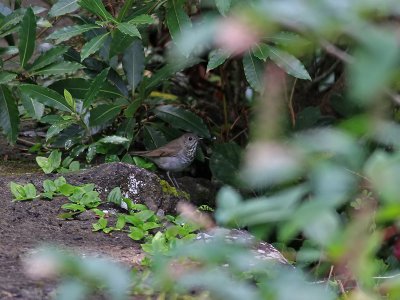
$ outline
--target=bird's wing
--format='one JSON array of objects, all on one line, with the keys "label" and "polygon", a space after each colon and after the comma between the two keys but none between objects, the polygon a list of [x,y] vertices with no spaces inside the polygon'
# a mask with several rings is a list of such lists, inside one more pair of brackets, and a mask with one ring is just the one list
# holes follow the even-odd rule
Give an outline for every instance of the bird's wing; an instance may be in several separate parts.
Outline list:
[{"label": "bird's wing", "polygon": [[159,157],[174,156],[181,148],[181,146],[177,143],[170,143],[158,148],[153,150],[132,152],[134,155],[138,155],[151,158],[152,157]]}]

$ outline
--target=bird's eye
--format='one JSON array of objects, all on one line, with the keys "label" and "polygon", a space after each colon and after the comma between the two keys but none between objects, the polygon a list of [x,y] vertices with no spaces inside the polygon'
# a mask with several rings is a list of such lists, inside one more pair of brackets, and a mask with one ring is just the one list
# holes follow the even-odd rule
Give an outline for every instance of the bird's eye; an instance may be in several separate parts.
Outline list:
[{"label": "bird's eye", "polygon": [[192,141],[194,139],[191,137],[189,137],[189,141]]}]

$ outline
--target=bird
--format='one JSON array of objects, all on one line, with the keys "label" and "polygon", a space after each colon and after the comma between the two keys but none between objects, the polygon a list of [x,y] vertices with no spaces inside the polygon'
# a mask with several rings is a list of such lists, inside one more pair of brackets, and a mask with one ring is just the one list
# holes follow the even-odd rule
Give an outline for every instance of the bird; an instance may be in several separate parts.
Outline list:
[{"label": "bird", "polygon": [[169,179],[174,186],[178,188],[179,186],[177,182],[170,177],[170,172],[178,172],[183,170],[187,167],[193,162],[195,155],[198,143],[201,138],[195,134],[191,133],[186,133],[181,136],[171,141],[165,145],[153,150],[143,151],[135,151],[131,154],[147,158],[154,162],[159,168],[165,170]]}]

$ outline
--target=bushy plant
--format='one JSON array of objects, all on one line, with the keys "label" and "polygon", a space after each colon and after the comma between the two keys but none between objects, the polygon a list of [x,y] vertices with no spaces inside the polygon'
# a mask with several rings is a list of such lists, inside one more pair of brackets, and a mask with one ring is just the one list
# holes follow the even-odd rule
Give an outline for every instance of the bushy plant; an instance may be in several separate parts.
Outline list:
[{"label": "bushy plant", "polygon": [[[277,241],[294,250],[297,269],[273,268],[254,259],[254,254],[240,246],[227,245],[223,239],[201,246],[190,244],[154,252],[152,286],[164,295],[174,295],[195,290],[210,292],[212,298],[231,299],[398,299],[399,287],[397,276],[399,267],[398,216],[400,209],[398,181],[400,128],[398,124],[398,86],[399,52],[397,32],[400,10],[396,1],[298,1],[294,0],[212,1],[126,1],[120,6],[107,7],[99,0],[80,0],[65,8],[66,1],[58,1],[42,20],[38,8],[17,8],[13,11],[3,6],[0,33],[9,44],[2,52],[3,69],[0,75],[0,125],[10,141],[16,141],[20,111],[48,124],[47,141],[54,145],[62,145],[78,154],[85,152],[89,162],[95,154],[121,154],[134,141],[142,139],[147,148],[154,148],[179,135],[179,130],[192,131],[203,137],[218,136],[218,142],[209,161],[213,177],[228,185],[219,192],[215,217],[220,225],[235,227],[246,227],[257,236]],[[74,24],[52,32],[32,30],[55,22],[65,14]],[[52,48],[33,59],[36,37],[47,37]],[[173,273],[170,266],[188,257],[199,264]],[[183,88],[183,96],[176,97],[182,90],[175,80],[182,77],[181,69],[197,83]],[[81,37],[68,48],[64,42],[74,37]],[[21,190],[21,200],[36,197]],[[316,283],[323,280],[323,289]],[[240,150],[250,140],[245,151]]]}]

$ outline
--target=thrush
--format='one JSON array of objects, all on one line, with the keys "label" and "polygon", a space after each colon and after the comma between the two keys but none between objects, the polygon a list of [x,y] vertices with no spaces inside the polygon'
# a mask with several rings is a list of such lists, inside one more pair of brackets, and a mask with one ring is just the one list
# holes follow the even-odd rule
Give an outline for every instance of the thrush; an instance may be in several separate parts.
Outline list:
[{"label": "thrush", "polygon": [[186,133],[178,138],[173,140],[165,145],[153,150],[143,151],[136,151],[132,153],[132,154],[144,157],[149,159],[155,163],[158,167],[166,171],[169,179],[177,188],[178,186],[177,182],[172,180],[169,172],[178,172],[183,170],[187,167],[193,162],[195,155],[197,146],[200,139],[197,135],[190,133]]}]

